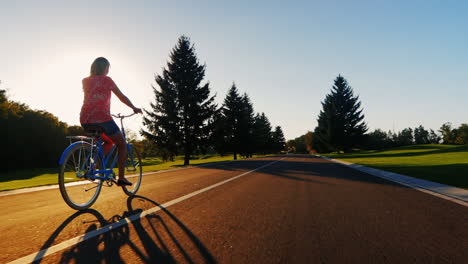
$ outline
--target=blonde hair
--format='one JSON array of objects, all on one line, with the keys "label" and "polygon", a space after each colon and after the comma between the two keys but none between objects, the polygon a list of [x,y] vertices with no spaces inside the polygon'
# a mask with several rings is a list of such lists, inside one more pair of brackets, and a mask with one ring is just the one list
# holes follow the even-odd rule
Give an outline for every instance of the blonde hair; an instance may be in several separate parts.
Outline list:
[{"label": "blonde hair", "polygon": [[111,65],[110,64],[108,60],[106,58],[102,57],[99,57],[95,59],[91,66],[90,73],[91,76],[98,75],[103,75],[106,70],[107,67]]}]

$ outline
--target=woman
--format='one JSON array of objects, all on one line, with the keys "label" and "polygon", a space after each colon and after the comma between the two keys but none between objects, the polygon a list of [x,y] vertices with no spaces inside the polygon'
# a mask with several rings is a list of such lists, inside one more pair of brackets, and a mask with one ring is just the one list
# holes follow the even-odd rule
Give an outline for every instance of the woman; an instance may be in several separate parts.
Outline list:
[{"label": "woman", "polygon": [[[119,128],[112,118],[110,113],[111,91],[126,105],[133,109],[134,113],[142,113],[141,109],[134,106],[131,102],[119,89],[110,77],[107,76],[110,65],[109,61],[105,58],[99,57],[91,64],[90,76],[82,80],[84,95],[84,99],[80,114],[80,123],[85,130],[95,127],[99,127],[116,145],[118,149],[118,165],[119,171],[117,185],[133,185],[124,177],[124,169],[127,156],[126,144],[122,134]],[[103,148],[108,151],[112,146],[112,142],[108,141]]]}]

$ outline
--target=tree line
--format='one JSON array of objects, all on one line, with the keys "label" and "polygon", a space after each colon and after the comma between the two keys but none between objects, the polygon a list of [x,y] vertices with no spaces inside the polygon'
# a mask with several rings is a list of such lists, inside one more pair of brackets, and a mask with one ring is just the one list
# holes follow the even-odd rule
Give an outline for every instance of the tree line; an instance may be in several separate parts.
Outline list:
[{"label": "tree line", "polygon": [[314,133],[310,131],[307,132],[307,133],[303,135],[287,141],[286,146],[288,150],[288,151],[296,153],[303,153],[301,154],[316,152],[313,148],[312,142]]},{"label": "tree line", "polygon": [[142,121],[146,128],[140,131],[147,141],[153,144],[163,158],[171,160],[177,155],[182,154],[184,158],[184,165],[189,165],[191,156],[198,153],[204,153],[213,150],[220,154],[233,153],[235,160],[239,155],[250,157],[255,153],[272,153],[282,151],[285,147],[285,141],[282,129],[278,126],[273,129],[265,113],[255,113],[252,102],[246,93],[240,94],[235,84],[232,85],[221,106],[214,103],[215,95],[211,95],[209,82],[202,84],[205,74],[206,65],[201,65],[196,55],[194,46],[186,36],[181,36],[170,54],[168,63],[160,75],[156,75],[155,80],[158,87],[153,86],[154,102],[150,104],[150,109],[145,109],[145,115]]},{"label": "tree line", "polygon": [[[464,123],[457,128],[452,128],[451,123],[447,122],[440,127],[436,132],[432,129],[427,130],[421,125],[415,128],[408,127],[396,132],[388,131],[386,132],[381,129],[376,129],[373,131],[364,135],[363,143],[354,147],[367,150],[379,150],[403,146],[426,144],[438,144],[463,145],[468,144],[468,124]],[[315,147],[312,139],[315,134],[309,130],[306,134],[291,140],[287,140],[287,149],[293,152],[300,153],[305,153],[318,152]]]},{"label": "tree line", "polygon": [[[280,152],[285,149],[286,144],[283,132],[280,126],[272,127],[265,113],[254,111],[253,104],[247,93],[241,93],[234,82],[220,105],[215,104],[215,95],[211,95],[210,82],[204,82],[206,65],[200,64],[195,52],[194,46],[186,36],[181,36],[170,53],[168,62],[162,73],[155,76],[157,86],[153,86],[154,100],[144,112],[143,123],[145,128],[138,131],[145,138],[141,141],[132,140],[146,156],[158,155],[165,160],[173,160],[176,155],[184,155],[184,165],[189,165],[192,155],[208,153],[233,154],[235,160],[238,156],[251,157],[255,153],[263,154]],[[338,75],[330,92],[322,102],[322,109],[317,118],[317,125],[314,130],[287,142],[288,149],[299,153],[322,152],[348,152],[358,149],[380,149],[415,144],[468,144],[468,124],[462,124],[456,128],[449,123],[444,123],[437,132],[431,129],[427,130],[421,125],[415,128],[406,128],[398,132],[377,129],[369,133],[359,98],[343,76]],[[4,90],[0,90],[0,123],[2,127],[3,149],[0,158],[5,161],[1,171],[22,168],[53,167],[68,143],[66,136],[83,134],[81,126],[69,126],[50,113],[30,109],[27,105],[9,100]]]},{"label": "tree line", "polygon": [[78,126],[69,126],[50,113],[43,111],[32,110],[27,105],[7,99],[6,90],[0,90],[0,129],[0,137],[2,140],[2,150],[0,156],[2,163],[0,171],[5,172],[25,168],[47,168],[56,166],[60,155],[68,144],[66,136],[82,134],[82,129]]},{"label": "tree line", "polygon": [[458,128],[452,128],[452,124],[450,122],[446,122],[448,123],[443,124],[439,130],[441,134],[443,144],[452,144],[461,145],[468,144],[468,123],[464,123],[459,126]]},{"label": "tree line", "polygon": [[394,132],[390,131],[386,132],[380,129],[367,133],[368,129],[364,117],[363,110],[358,96],[355,96],[353,90],[344,77],[338,75],[331,90],[322,103],[322,109],[319,114],[317,120],[317,125],[314,132],[309,132],[302,136],[287,142],[288,149],[294,151],[304,153],[317,152],[321,153],[330,152],[349,152],[354,150],[363,149],[375,150],[416,144],[468,144],[468,124],[462,124],[457,128],[452,128],[451,123],[446,123],[441,126],[438,133],[431,129],[427,130],[421,125],[415,128],[406,128],[398,132]]}]

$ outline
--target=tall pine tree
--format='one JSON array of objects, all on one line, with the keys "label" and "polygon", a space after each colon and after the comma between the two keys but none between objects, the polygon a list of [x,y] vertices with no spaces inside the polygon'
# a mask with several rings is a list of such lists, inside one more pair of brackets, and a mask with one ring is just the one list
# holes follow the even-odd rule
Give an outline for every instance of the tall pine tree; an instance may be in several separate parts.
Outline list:
[{"label": "tall pine tree", "polygon": [[353,90],[345,79],[340,74],[335,80],[330,94],[328,94],[322,104],[323,108],[318,117],[318,125],[314,132],[318,141],[318,147],[322,152],[327,151],[343,151],[348,152],[354,147],[361,144],[368,127],[364,121],[364,116],[362,113],[361,105],[358,96],[354,96]]},{"label": "tall pine tree", "polygon": [[272,148],[274,153],[277,153],[282,151],[285,150],[286,146],[286,142],[283,131],[282,130],[280,126],[276,126],[275,130],[273,131],[272,132],[272,138],[273,144]]},{"label": "tall pine tree", "polygon": [[154,143],[158,154],[162,156],[163,160],[174,160],[174,156],[176,156],[180,148],[180,142],[181,135],[179,131],[180,121],[178,115],[178,101],[173,99],[177,97],[177,93],[174,83],[170,81],[169,73],[165,68],[163,71],[163,75],[157,75],[155,80],[159,87],[159,89],[153,86],[153,90],[155,97],[155,103],[150,104],[152,110],[145,110],[146,116],[143,117],[143,123],[148,129],[149,131],[141,130],[141,134]]},{"label": "tall pine tree", "polygon": [[222,109],[222,111],[225,121],[225,137],[226,141],[225,143],[228,151],[233,152],[234,160],[238,159],[237,158],[237,154],[241,151],[241,129],[240,125],[242,120],[242,106],[242,99],[238,92],[237,88],[235,84],[233,84],[225,98]]},{"label": "tall pine tree", "polygon": [[253,134],[255,149],[255,151],[261,153],[265,154],[271,151],[272,137],[271,131],[272,129],[271,125],[268,119],[264,113],[260,114],[256,113],[258,114],[255,117],[255,121],[253,125]]},{"label": "tall pine tree", "polygon": [[252,129],[254,121],[254,113],[253,106],[247,94],[240,96],[237,88],[234,83],[225,98],[223,105],[220,111],[221,115],[216,116],[216,126],[214,134],[215,147],[219,153],[232,152],[236,161],[237,155],[240,154],[247,157],[251,156],[254,149],[252,145],[253,143]]},{"label": "tall pine tree", "polygon": [[222,112],[222,108],[220,108],[215,114],[213,120],[213,132],[211,135],[211,144],[214,148],[216,152],[223,156],[229,151],[228,148],[227,144],[228,140],[227,134],[227,123]]},{"label": "tall pine tree", "polygon": [[212,120],[216,107],[214,103],[214,96],[210,96],[209,82],[203,85],[200,85],[205,76],[205,65],[200,65],[196,55],[194,47],[190,42],[189,38],[185,36],[181,36],[170,54],[170,60],[167,65],[162,74],[156,77],[156,81],[159,87],[159,90],[153,87],[155,95],[156,102],[151,105],[152,109],[144,112],[149,116],[144,118],[144,123],[149,131],[142,131],[142,134],[149,139],[154,141],[158,147],[167,149],[173,156],[180,150],[184,155],[184,165],[189,165],[190,158],[196,151],[204,149],[208,144]]},{"label": "tall pine tree", "polygon": [[242,103],[242,113],[240,122],[239,127],[240,127],[241,147],[240,154],[246,157],[252,157],[254,150],[254,145],[253,128],[255,120],[254,110],[253,105],[247,93],[244,93],[241,99]]}]

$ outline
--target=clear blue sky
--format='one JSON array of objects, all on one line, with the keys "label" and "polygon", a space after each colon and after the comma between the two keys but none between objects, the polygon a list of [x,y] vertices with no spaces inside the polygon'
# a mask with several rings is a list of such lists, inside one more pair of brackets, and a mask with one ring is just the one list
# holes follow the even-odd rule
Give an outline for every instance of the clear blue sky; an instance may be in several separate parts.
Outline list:
[{"label": "clear blue sky", "polygon": [[[444,122],[452,122],[455,126],[468,122],[468,85],[466,80],[468,67],[468,1],[382,1],[95,1],[18,1],[0,2],[0,71],[1,89],[7,89],[11,99],[25,103],[34,109],[47,110],[69,124],[77,124],[82,100],[81,79],[88,74],[91,62],[98,56],[106,56],[111,62],[110,75],[121,89],[136,105],[147,108],[154,99],[151,87],[154,83],[154,74],[159,74],[167,62],[169,53],[180,35],[184,34],[190,37],[195,46],[199,60],[207,66],[206,79],[220,104],[234,80],[241,92],[250,94],[256,112],[265,112],[273,126],[281,125],[288,140],[314,129],[322,101],[330,89],[336,76],[342,74],[360,97],[369,129],[397,130],[420,125],[437,130]],[[124,105],[114,99],[112,112],[130,112]],[[127,124],[134,131],[139,130],[141,118],[135,118]]]}]

